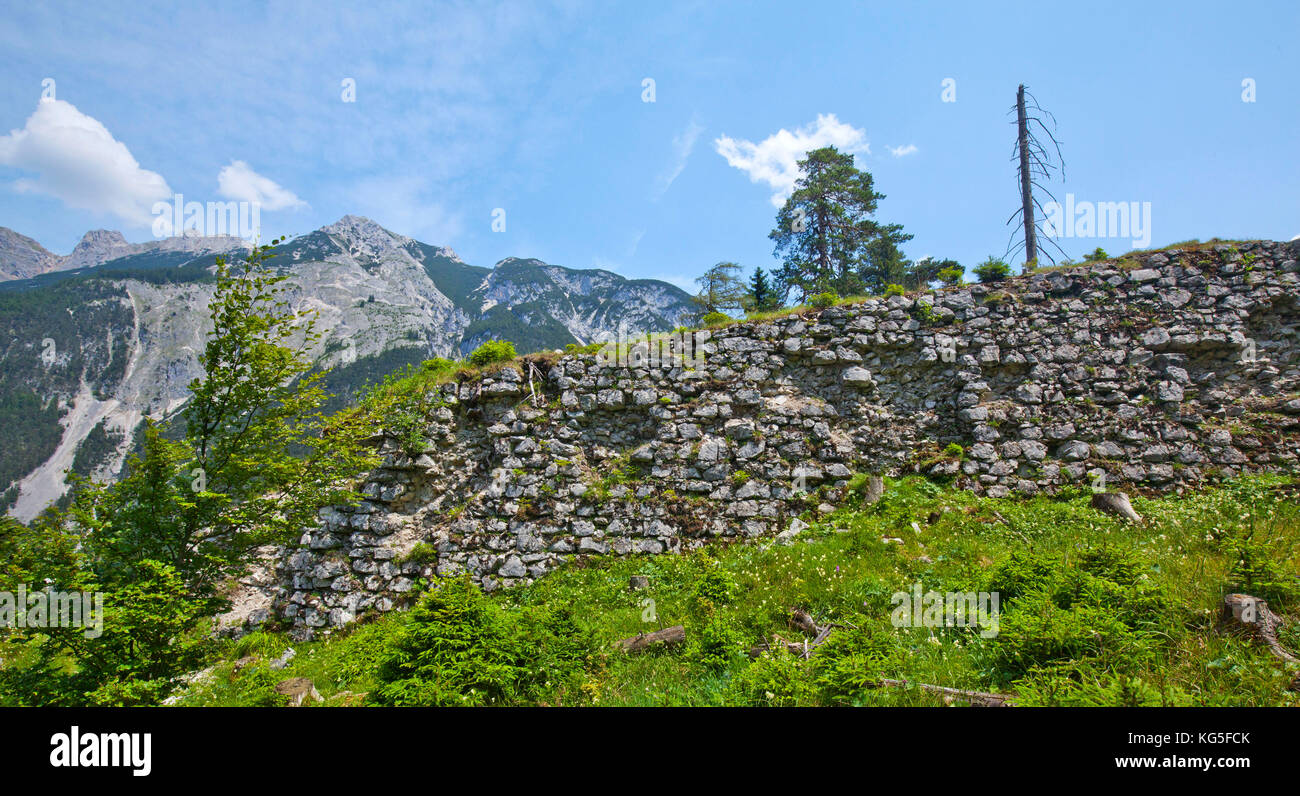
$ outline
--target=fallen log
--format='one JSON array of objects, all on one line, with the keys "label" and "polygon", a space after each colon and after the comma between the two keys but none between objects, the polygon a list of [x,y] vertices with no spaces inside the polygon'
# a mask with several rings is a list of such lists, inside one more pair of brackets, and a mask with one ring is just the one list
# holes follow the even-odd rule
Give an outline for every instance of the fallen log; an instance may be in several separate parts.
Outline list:
[{"label": "fallen log", "polygon": [[[1242,593],[1231,593],[1223,598],[1220,620],[1222,624],[1232,629],[1243,631],[1265,645],[1275,657],[1300,667],[1300,658],[1282,646],[1277,637],[1276,632],[1281,621],[1277,614],[1271,611],[1266,600]],[[1297,673],[1293,681],[1294,685],[1300,686],[1300,673]]]},{"label": "fallen log", "polygon": [[890,679],[882,679],[877,681],[880,686],[905,688],[912,687],[943,695],[946,703],[958,700],[964,701],[973,706],[982,707],[1003,707],[1015,705],[1010,695],[959,689],[911,681]]},{"label": "fallen log", "polygon": [[636,653],[646,651],[653,648],[677,646],[685,641],[685,631],[684,626],[678,625],[651,633],[643,633],[631,638],[621,640],[618,644],[627,653]]}]

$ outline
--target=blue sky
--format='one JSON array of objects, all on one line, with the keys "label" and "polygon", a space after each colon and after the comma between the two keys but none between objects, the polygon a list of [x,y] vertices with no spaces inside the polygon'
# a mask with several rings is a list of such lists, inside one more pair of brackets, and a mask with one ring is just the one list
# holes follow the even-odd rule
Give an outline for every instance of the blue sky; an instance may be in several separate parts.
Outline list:
[{"label": "blue sky", "polygon": [[[969,267],[1006,249],[1017,201],[1010,108],[1020,81],[1056,116],[1066,168],[1053,193],[1091,202],[1150,202],[1151,245],[1211,236],[1289,239],[1299,234],[1300,3],[885,3],[250,3],[191,4],[33,3],[4,1],[0,41],[0,222],[65,254],[90,227],[120,228],[132,242],[150,239],[149,206],[160,194],[204,201],[251,197],[261,200],[263,236],[305,233],[353,212],[431,244],[452,246],[466,261],[485,266],[512,255],[686,284],[720,259],[767,267],[775,264],[767,234],[799,148],[839,140],[885,195],[878,216],[915,234],[908,255],[953,257]],[[1099,245],[1116,254],[1130,249],[1131,239],[1069,238],[1059,243],[1075,258]],[[46,78],[54,79],[55,103],[39,104]],[[346,78],[355,80],[356,102],[342,101]],[[495,208],[505,210],[505,232],[492,231]],[[943,102],[944,80],[955,80],[955,102]],[[1244,80],[1254,81],[1255,102],[1243,102]],[[643,102],[645,78],[654,80],[654,102]]]}]

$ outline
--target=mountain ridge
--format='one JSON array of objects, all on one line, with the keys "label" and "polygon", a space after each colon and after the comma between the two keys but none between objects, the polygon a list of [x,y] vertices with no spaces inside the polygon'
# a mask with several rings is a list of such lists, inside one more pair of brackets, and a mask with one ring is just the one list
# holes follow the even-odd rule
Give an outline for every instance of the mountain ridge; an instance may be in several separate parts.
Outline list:
[{"label": "mountain ridge", "polygon": [[[28,278],[0,281],[0,336],[13,341],[0,350],[0,451],[0,504],[27,521],[67,493],[66,471],[100,478],[112,478],[120,469],[143,419],[171,417],[185,404],[190,381],[202,373],[197,361],[212,325],[206,311],[215,286],[215,256],[248,249],[241,239],[173,238],[133,245],[113,231],[92,230],[69,256],[52,255],[34,240],[0,227],[0,235],[20,257],[10,258]],[[452,248],[428,244],[390,231],[366,217],[347,215],[336,222],[275,246],[271,264],[287,274],[284,297],[296,313],[315,312],[326,335],[311,352],[338,407],[394,370],[433,357],[461,358],[488,339],[509,339],[521,353],[604,339],[624,326],[631,333],[669,330],[687,322],[694,311],[689,295],[669,283],[628,279],[601,269],[573,269],[530,258],[505,258],[492,268],[467,264]]]}]

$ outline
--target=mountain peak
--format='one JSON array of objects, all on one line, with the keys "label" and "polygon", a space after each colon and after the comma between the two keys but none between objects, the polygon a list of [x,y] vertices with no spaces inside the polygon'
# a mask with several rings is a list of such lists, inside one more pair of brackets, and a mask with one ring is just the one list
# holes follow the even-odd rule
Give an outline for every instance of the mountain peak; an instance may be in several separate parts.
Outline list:
[{"label": "mountain peak", "polygon": [[412,242],[409,238],[391,232],[369,218],[349,214],[344,216],[336,223],[323,227],[321,231],[341,241],[350,256],[368,258],[377,260]]},{"label": "mountain peak", "polygon": [[131,247],[119,230],[96,229],[86,232],[64,263],[64,268],[73,268],[96,265],[115,258],[130,253]]},{"label": "mountain peak", "polygon": [[326,233],[345,235],[354,234],[371,235],[381,234],[391,237],[396,237],[393,233],[367,217],[351,214],[347,214],[334,223],[322,228]]},{"label": "mountain peak", "polygon": [[47,250],[36,241],[6,227],[0,227],[0,280],[22,279],[58,269],[60,258]]},{"label": "mountain peak", "polygon": [[73,251],[94,247],[109,246],[124,246],[128,244],[122,233],[116,230],[98,229],[86,232]]}]

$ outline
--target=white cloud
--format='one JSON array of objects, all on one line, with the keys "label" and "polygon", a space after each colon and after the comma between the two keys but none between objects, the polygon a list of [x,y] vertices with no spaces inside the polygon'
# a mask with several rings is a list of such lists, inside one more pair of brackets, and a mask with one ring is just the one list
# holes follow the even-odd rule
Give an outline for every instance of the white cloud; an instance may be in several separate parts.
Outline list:
[{"label": "white cloud", "polygon": [[918,148],[913,144],[908,144],[908,145],[896,147],[887,147],[893,157],[900,158],[917,152]]},{"label": "white cloud", "polygon": [[158,201],[170,201],[173,192],[160,174],[142,168],[124,144],[116,140],[101,122],[82,113],[70,103],[60,100],[43,100],[27,120],[24,128],[0,137],[0,164],[35,173],[36,177],[18,179],[13,185],[18,191],[47,194],[74,208],[113,214],[130,226],[149,226],[152,221],[151,206]]},{"label": "white cloud", "polygon": [[223,168],[218,176],[219,193],[223,198],[260,204],[262,209],[270,211],[308,207],[307,203],[272,180],[257,173],[245,161],[233,160],[230,165]]},{"label": "white cloud", "polygon": [[834,114],[820,114],[812,124],[801,127],[792,132],[783,128],[757,144],[743,139],[733,139],[724,135],[715,140],[715,149],[732,166],[748,174],[752,182],[765,182],[777,191],[771,198],[773,206],[780,207],[793,191],[798,175],[797,161],[811,150],[832,145],[843,152],[870,154],[865,131],[839,121]]},{"label": "white cloud", "polygon": [[672,142],[674,155],[671,167],[657,178],[653,197],[656,201],[664,195],[671,185],[684,169],[700,134],[704,129],[693,116],[685,129],[673,138]]}]

